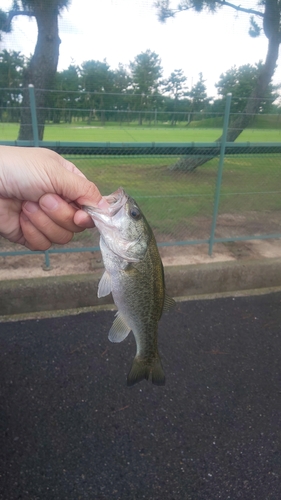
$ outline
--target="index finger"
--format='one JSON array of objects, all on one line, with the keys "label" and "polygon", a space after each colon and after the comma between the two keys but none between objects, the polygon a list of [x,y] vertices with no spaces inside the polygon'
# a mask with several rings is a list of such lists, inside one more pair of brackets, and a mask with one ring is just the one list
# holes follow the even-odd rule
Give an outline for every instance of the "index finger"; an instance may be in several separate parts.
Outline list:
[{"label": "index finger", "polygon": [[[75,223],[74,219],[77,209],[73,205],[68,203],[59,196],[54,194],[45,194],[40,198],[39,203],[40,209],[54,222],[59,226],[72,232],[81,232],[86,226],[79,226]],[[87,227],[93,227],[89,220]],[[39,217],[39,215],[36,216]]]}]

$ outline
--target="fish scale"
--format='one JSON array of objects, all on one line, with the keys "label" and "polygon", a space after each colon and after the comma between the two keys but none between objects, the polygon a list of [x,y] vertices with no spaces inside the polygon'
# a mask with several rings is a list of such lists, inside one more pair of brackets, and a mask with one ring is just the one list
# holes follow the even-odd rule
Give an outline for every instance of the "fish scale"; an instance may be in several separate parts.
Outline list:
[{"label": "fish scale", "polygon": [[101,235],[100,246],[105,268],[105,272],[99,284],[98,293],[99,298],[111,293],[118,312],[109,333],[109,340],[113,342],[122,342],[132,330],[136,341],[137,351],[132,366],[127,378],[127,384],[131,386],[151,376],[152,383],[159,385],[165,385],[165,377],[158,350],[158,323],[163,312],[173,305],[174,301],[165,294],[164,272],[162,263],[154,235],[145,217],[136,202],[121,187],[117,191],[108,196],[103,197],[103,207],[83,207],[86,212],[90,214]]}]

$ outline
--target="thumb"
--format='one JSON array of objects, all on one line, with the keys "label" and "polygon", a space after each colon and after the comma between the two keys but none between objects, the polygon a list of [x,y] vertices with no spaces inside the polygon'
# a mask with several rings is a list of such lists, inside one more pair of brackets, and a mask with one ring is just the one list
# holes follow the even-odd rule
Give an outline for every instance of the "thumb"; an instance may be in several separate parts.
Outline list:
[{"label": "thumb", "polygon": [[59,195],[63,198],[71,200],[76,202],[80,205],[90,205],[97,206],[102,197],[100,192],[95,184],[84,177],[75,173],[71,172],[64,168],[57,170],[56,174],[52,180],[54,188],[54,192]]}]

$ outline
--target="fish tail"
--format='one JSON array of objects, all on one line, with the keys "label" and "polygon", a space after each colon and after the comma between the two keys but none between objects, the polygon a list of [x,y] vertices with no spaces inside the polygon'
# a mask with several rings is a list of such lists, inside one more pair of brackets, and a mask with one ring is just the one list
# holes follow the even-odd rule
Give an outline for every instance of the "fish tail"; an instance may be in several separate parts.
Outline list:
[{"label": "fish tail", "polygon": [[165,375],[162,366],[161,362],[160,357],[154,358],[152,362],[145,359],[141,359],[137,357],[135,357],[130,371],[127,377],[127,385],[132,386],[144,379],[148,380],[151,373],[152,379],[152,383],[156,385],[165,385]]}]

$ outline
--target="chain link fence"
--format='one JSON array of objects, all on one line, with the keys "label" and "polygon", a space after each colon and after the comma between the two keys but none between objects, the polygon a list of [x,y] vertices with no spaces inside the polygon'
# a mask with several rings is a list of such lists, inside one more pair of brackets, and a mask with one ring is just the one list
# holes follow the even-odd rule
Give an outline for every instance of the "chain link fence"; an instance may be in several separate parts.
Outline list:
[{"label": "chain link fence", "polygon": [[228,239],[235,238],[235,239],[248,237],[252,238],[273,237],[280,237],[281,227],[281,152],[275,152],[274,148],[264,147],[259,154],[247,154],[247,151],[238,155],[226,155],[224,162],[223,178],[221,187],[219,211],[216,228],[216,238]]},{"label": "chain link fence", "polygon": [[[33,107],[37,101],[36,113],[39,131],[44,129],[44,140],[57,141],[86,142],[119,141],[118,137],[123,137],[128,142],[146,142],[141,139],[148,136],[149,131],[153,130],[154,141],[165,142],[180,142],[188,141],[209,142],[216,141],[220,136],[223,125],[226,98],[215,100],[212,104],[210,101],[194,103],[187,98],[181,99],[170,99],[160,94],[148,96],[135,93],[117,93],[51,90],[34,89],[30,85],[29,88],[0,88],[0,128],[1,140],[15,140],[18,136],[24,136],[26,140],[31,140],[32,130],[31,122]],[[274,131],[281,141],[281,106],[272,105],[273,98],[259,100],[256,112],[247,113],[247,123],[241,136],[241,140],[260,142],[270,140],[270,134]],[[243,111],[249,99],[234,97],[231,106],[231,131],[238,130],[237,119],[246,115]],[[20,135],[13,124],[20,125]],[[266,139],[261,139],[261,130]],[[205,139],[201,141],[203,131]],[[27,138],[29,131],[31,136]]]},{"label": "chain link fence", "polygon": [[[227,142],[227,134],[235,117],[230,111],[230,126],[228,127],[229,115],[216,116],[215,127],[211,128],[212,133],[218,140],[210,139],[209,129],[204,136],[204,127],[189,128],[185,125],[178,130],[178,136],[185,134],[186,141],[177,141],[177,128],[171,126],[164,129],[158,128],[156,132],[164,137],[166,131],[170,132],[170,141],[153,141],[153,135],[151,141],[101,142],[65,141],[66,128],[62,127],[62,136],[54,140],[38,141],[38,145],[48,147],[56,151],[72,162],[91,180],[95,182],[104,195],[111,193],[121,186],[138,202],[151,225],[159,245],[167,246],[206,243],[206,252],[211,253],[214,243],[245,239],[281,238],[281,133],[278,117],[268,121],[274,128],[261,129],[260,127],[246,129],[244,135],[249,134],[254,138],[259,137],[258,141],[243,141],[243,134],[234,142]],[[75,251],[92,251],[98,249],[98,234],[91,231],[86,231],[75,236],[72,243],[62,248],[55,246],[45,254],[46,265],[49,266],[49,255],[54,252]],[[19,248],[6,248],[7,242],[0,238],[0,256],[10,255],[23,250]],[[14,140],[2,140],[0,128],[0,144],[35,145],[31,140],[24,143]],[[191,141],[192,132],[200,130],[200,139],[208,138],[209,140]],[[218,121],[225,126],[220,129],[217,125]],[[143,127],[146,134],[152,129]],[[139,131],[132,128],[134,135]],[[88,130],[85,124],[85,135]]]},{"label": "chain link fence", "polygon": [[[121,186],[137,200],[150,222],[159,243],[164,244],[194,244],[209,241],[213,222],[215,195],[219,163],[219,149],[203,147],[195,150],[190,148],[188,158],[201,159],[212,151],[214,158],[192,171],[175,168],[183,156],[172,155],[172,147],[167,147],[167,154],[163,155],[81,155],[66,155],[66,157],[81,169],[87,177],[98,185],[102,193],[109,194]],[[255,147],[250,148],[254,152],[248,153],[248,147],[240,147],[237,154],[228,154],[228,148],[224,157],[224,165],[219,197],[219,207],[216,220],[215,238],[225,240],[249,237],[281,236],[281,144],[276,153],[276,146],[259,147],[259,154],[255,153]]]}]

